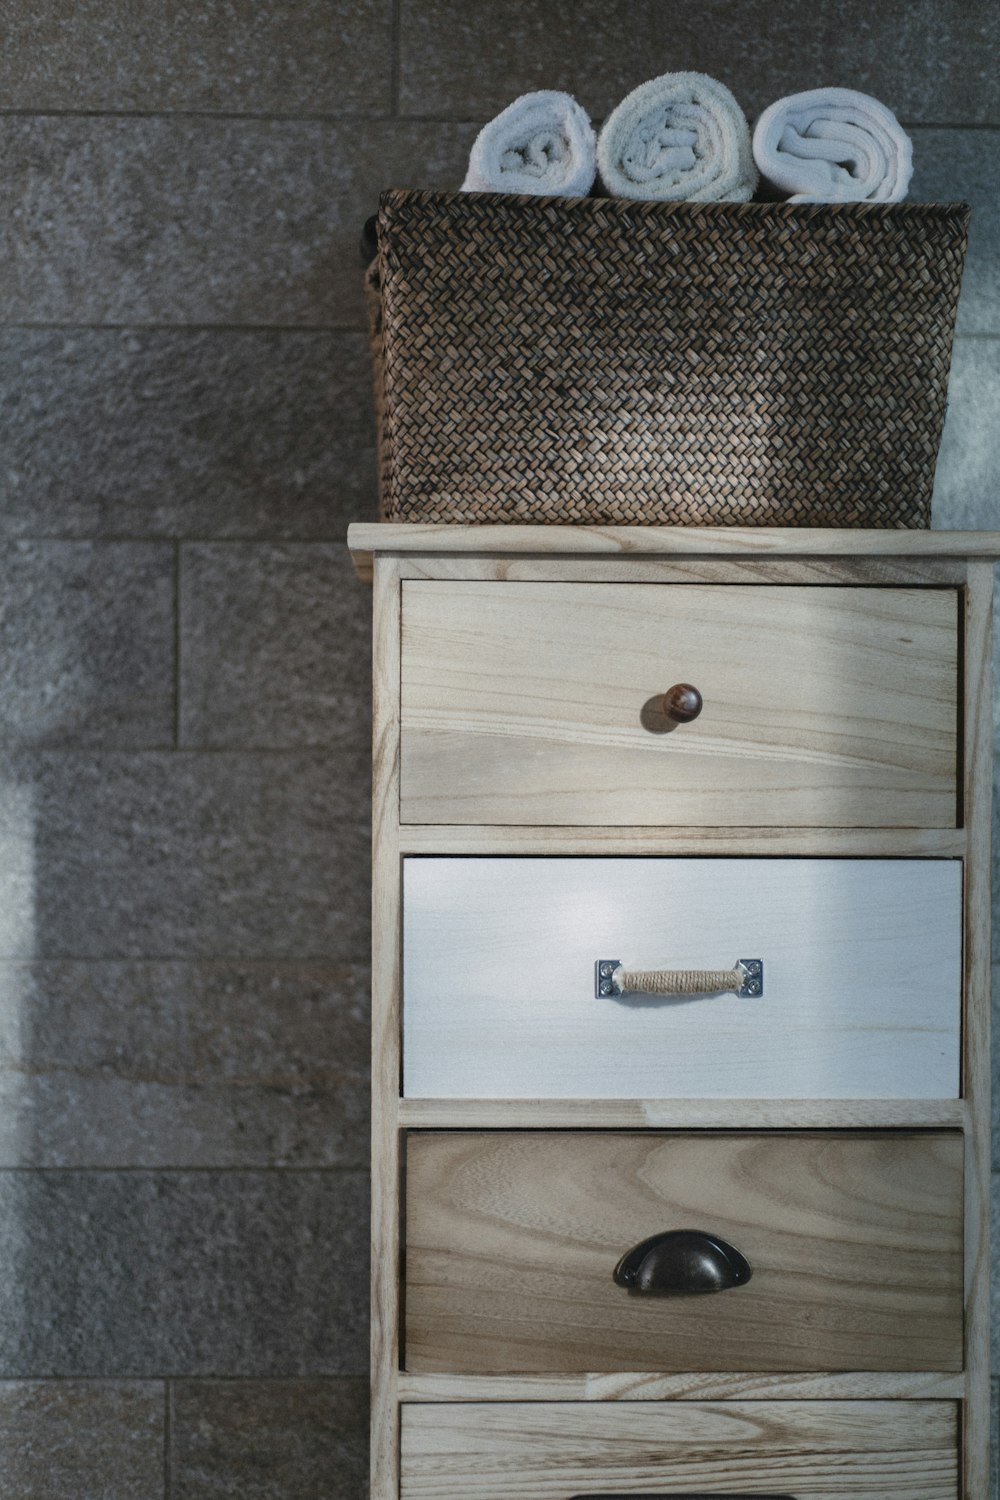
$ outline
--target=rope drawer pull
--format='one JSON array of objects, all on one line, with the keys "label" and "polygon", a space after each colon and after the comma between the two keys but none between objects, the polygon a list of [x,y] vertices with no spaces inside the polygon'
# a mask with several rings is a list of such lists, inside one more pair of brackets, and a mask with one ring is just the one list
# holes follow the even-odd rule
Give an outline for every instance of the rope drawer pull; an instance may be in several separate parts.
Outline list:
[{"label": "rope drawer pull", "polygon": [[763,959],[739,959],[731,970],[626,970],[620,960],[597,960],[595,967],[595,991],[597,999],[634,994],[669,996],[732,992],[741,997],[763,997]]}]

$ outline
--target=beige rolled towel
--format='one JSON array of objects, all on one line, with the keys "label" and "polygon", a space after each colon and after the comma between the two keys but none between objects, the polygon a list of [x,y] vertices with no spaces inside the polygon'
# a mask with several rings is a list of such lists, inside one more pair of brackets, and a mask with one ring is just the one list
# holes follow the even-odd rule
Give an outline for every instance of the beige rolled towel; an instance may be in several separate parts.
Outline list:
[{"label": "beige rolled towel", "polygon": [[757,187],[758,177],[752,154],[749,125],[733,94],[722,84],[702,73],[668,73],[644,83],[627,96],[608,117],[597,141],[598,174],[608,194],[615,197],[668,201],[749,201]]}]

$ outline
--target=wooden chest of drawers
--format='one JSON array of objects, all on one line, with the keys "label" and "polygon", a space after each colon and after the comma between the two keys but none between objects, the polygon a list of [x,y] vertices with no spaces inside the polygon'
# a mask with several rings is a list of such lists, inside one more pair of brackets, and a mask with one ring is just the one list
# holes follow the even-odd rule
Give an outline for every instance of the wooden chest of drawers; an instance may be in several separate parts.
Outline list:
[{"label": "wooden chest of drawers", "polygon": [[375,586],[374,796],[372,1500],[703,1500],[987,1500],[988,1476],[990,601],[997,534],[405,526],[352,526],[354,561]]}]

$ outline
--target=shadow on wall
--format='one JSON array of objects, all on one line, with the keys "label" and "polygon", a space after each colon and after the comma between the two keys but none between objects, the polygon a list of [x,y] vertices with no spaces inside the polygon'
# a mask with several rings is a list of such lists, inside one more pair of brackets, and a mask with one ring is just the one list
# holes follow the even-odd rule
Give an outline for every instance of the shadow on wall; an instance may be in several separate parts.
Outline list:
[{"label": "shadow on wall", "polygon": [[0,1379],[217,1377],[270,1381],[343,1377],[367,1386],[369,816],[368,603],[341,544],[187,543],[184,621],[189,710],[175,726],[175,545],[157,542],[34,542],[9,544],[3,556],[5,594],[0,619],[0,680],[8,747],[0,764],[0,1168]]}]

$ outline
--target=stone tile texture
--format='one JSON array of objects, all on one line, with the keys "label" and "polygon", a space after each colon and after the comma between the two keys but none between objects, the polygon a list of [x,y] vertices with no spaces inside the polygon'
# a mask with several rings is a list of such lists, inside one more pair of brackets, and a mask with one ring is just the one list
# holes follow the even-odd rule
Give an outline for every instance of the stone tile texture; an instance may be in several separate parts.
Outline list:
[{"label": "stone tile texture", "polygon": [[[991,1121],[991,1164],[994,1172],[1000,1171],[1000,1089],[996,1081],[1000,1075],[1000,1005],[1000,962],[994,962],[992,969],[992,1002],[991,1035],[993,1087],[991,1097],[992,1116]],[[995,858],[994,863],[993,897],[994,913],[997,905],[997,862]],[[992,925],[997,926],[995,914]]]},{"label": "stone tile texture", "polygon": [[0,327],[0,492],[0,537],[258,537],[342,540],[349,521],[375,514],[374,428],[367,335],[363,332],[245,329],[53,329]]},{"label": "stone tile texture", "polygon": [[0,1378],[198,1376],[263,1378],[367,1374],[368,1267],[367,1172],[192,1172],[0,1172]]},{"label": "stone tile texture", "polygon": [[26,752],[0,761],[0,958],[271,958],[365,962],[369,947],[368,752],[307,755]]},{"label": "stone tile texture", "polygon": [[938,528],[1000,528],[1000,338],[956,338],[948,392],[948,408],[935,477],[932,511],[933,525]]},{"label": "stone tile texture", "polygon": [[1000,152],[1000,131],[993,129],[913,129],[914,173],[909,196],[915,201],[966,201],[972,209],[968,247],[956,325],[959,333],[1000,335],[1000,192],[997,185],[996,155]]},{"label": "stone tile texture", "polygon": [[205,5],[179,0],[167,6],[152,0],[38,0],[30,6],[3,0],[0,16],[4,45],[0,58],[0,92],[5,108],[46,112],[73,110],[121,112],[130,110],[300,114],[387,113],[390,101],[391,0],[296,0],[280,5],[241,0]]},{"label": "stone tile texture", "polygon": [[5,270],[0,292],[0,321],[24,323],[366,326],[358,245],[363,223],[377,208],[378,193],[387,187],[460,186],[476,125],[196,117],[0,116],[0,252]]},{"label": "stone tile texture", "polygon": [[579,0],[572,6],[543,8],[526,0],[495,0],[489,5],[470,5],[462,0],[400,0],[400,100],[402,113],[434,118],[489,118],[522,92],[542,88],[567,89],[595,119],[602,119],[634,86],[661,73],[680,69],[706,72],[727,84],[751,118],[780,96],[830,82],[856,88],[882,98],[905,123],[996,124],[1000,121],[995,57],[1000,44],[1000,13],[985,2],[945,7],[932,0],[889,0],[876,8],[851,0],[805,18],[796,0],[746,0],[736,8],[726,0],[707,0],[696,11],[665,5],[659,0]]},{"label": "stone tile texture", "polygon": [[51,747],[166,747],[174,740],[174,635],[175,554],[172,546],[149,544],[24,542],[0,545],[0,744]]},{"label": "stone tile texture", "polygon": [[368,1487],[368,1381],[356,1380],[321,1381],[262,1381],[251,1384],[234,1382],[180,1381],[172,1384],[170,1461],[174,1492],[185,1500],[224,1500],[236,1493],[245,1500],[360,1500]]},{"label": "stone tile texture", "polygon": [[118,1381],[0,1381],[0,1491],[15,1500],[160,1500],[163,1495],[163,1454],[165,1435],[165,1390],[160,1382]]},{"label": "stone tile texture", "polygon": [[195,963],[90,962],[0,963],[0,1167],[368,1167],[369,977],[366,965],[220,961]]},{"label": "stone tile texture", "polygon": [[991,1227],[990,1231],[991,1249],[991,1356],[990,1369],[995,1374],[1000,1374],[1000,1173],[994,1172],[991,1178]]},{"label": "stone tile texture", "polygon": [[263,545],[226,543],[183,547],[181,571],[181,743],[188,748],[283,748],[348,745],[363,753],[370,743],[371,643],[370,591],[361,592],[346,547],[297,544]]}]

